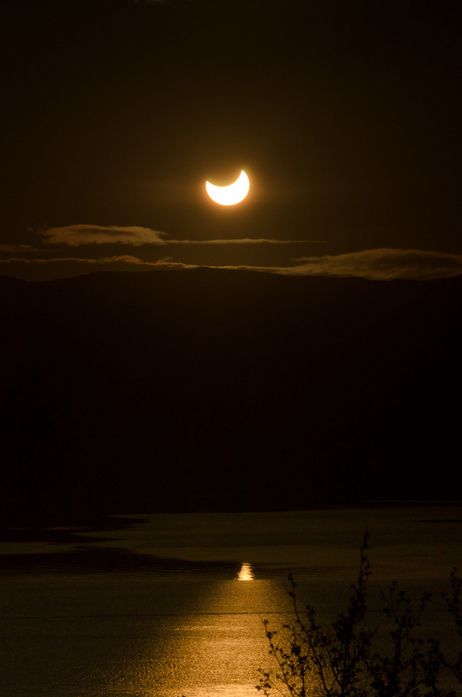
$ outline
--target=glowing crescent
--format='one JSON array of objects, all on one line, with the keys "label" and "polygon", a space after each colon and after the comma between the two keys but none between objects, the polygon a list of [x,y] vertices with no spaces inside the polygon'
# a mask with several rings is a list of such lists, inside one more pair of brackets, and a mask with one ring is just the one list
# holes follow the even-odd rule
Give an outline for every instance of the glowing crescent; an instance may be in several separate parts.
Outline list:
[{"label": "glowing crescent", "polygon": [[244,170],[242,170],[239,176],[235,181],[228,185],[222,186],[218,186],[206,180],[205,186],[208,196],[217,204],[225,206],[232,206],[240,203],[247,197],[250,187],[250,181],[248,176]]}]

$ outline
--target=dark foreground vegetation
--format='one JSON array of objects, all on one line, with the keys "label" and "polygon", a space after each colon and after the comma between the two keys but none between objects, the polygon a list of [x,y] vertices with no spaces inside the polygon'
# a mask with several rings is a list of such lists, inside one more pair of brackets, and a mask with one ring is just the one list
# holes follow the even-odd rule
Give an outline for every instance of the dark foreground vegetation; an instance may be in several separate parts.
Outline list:
[{"label": "dark foreground vegetation", "polygon": [[293,604],[293,620],[277,630],[269,626],[268,620],[263,620],[272,658],[276,667],[273,671],[261,670],[258,688],[264,695],[282,694],[292,697],[455,697],[462,693],[462,580],[454,569],[450,576],[450,589],[442,596],[453,621],[453,633],[449,647],[443,646],[438,639],[425,633],[425,613],[431,601],[431,594],[425,592],[418,600],[413,599],[394,582],[381,595],[387,630],[380,631],[371,626],[367,594],[368,581],[371,571],[368,556],[368,539],[366,534],[362,544],[358,578],[352,586],[348,607],[329,625],[325,627],[319,622],[315,608],[309,605],[301,611],[298,601],[295,582],[291,576],[289,593]]}]

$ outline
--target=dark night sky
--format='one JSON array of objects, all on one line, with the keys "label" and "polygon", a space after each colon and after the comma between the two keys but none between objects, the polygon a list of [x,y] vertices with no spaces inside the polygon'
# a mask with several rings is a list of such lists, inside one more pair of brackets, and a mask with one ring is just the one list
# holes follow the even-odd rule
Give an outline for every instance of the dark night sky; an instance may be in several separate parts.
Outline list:
[{"label": "dark night sky", "polygon": [[[0,229],[0,272],[25,277],[58,275],[86,271],[91,259],[112,268],[131,268],[164,259],[185,263],[288,266],[298,258],[361,252],[377,248],[422,250],[449,254],[450,267],[461,265],[459,167],[460,163],[460,34],[451,2],[354,2],[192,1],[136,2],[120,0],[68,2],[8,0],[2,3],[0,30],[2,77],[1,147],[2,219]],[[243,167],[248,168],[253,184],[250,200],[236,209],[221,210],[205,200],[202,183],[206,178],[226,182]],[[162,246],[154,233],[150,243],[140,245],[137,235],[121,244],[83,244],[78,234],[82,225],[118,227],[139,226],[164,233]],[[182,240],[238,239],[261,238],[280,241],[301,240],[300,244],[177,244]],[[46,243],[45,230],[64,227],[59,242]],[[81,262],[43,263],[47,259],[75,257]]]}]

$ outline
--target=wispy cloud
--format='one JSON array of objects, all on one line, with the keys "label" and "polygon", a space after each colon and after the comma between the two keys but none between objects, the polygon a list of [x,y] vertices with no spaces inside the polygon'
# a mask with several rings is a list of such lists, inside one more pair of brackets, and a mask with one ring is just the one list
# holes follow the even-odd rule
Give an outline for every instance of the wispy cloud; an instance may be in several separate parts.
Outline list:
[{"label": "wispy cloud", "polygon": [[42,258],[20,257],[11,257],[0,259],[0,265],[6,265],[23,264],[32,266],[37,265],[64,265],[71,264],[75,265],[102,266],[110,264],[132,265],[149,267],[168,266],[177,266],[187,268],[190,266],[182,263],[175,263],[169,258],[165,258],[151,262],[142,260],[137,257],[129,255],[116,255],[112,256],[91,258],[85,257],[62,257]]},{"label": "wispy cloud", "polygon": [[45,228],[39,232],[46,244],[52,246],[79,247],[93,245],[121,245],[138,247],[148,245],[197,246],[211,245],[215,246],[238,245],[296,245],[319,241],[260,238],[202,239],[169,239],[164,232],[140,226],[108,226],[84,224],[69,225],[71,226]]},{"label": "wispy cloud", "polygon": [[378,248],[373,249],[335,255],[327,255],[312,257],[303,257],[294,261],[303,262],[292,267],[280,268],[277,273],[295,275],[351,276],[364,278],[372,280],[391,280],[395,279],[426,280],[435,278],[450,277],[462,274],[462,255],[449,253],[412,249]]},{"label": "wispy cloud", "polygon": [[116,255],[112,256],[93,258],[80,257],[42,258],[22,257],[18,256],[0,259],[0,274],[28,281],[37,280],[49,280],[63,278],[75,277],[99,271],[120,272],[131,272],[161,269],[176,271],[184,271],[197,267],[193,265],[189,265],[166,258],[151,262],[144,261],[134,256],[128,255]]},{"label": "wispy cloud", "polygon": [[0,253],[3,254],[32,253],[31,252],[35,251],[34,248],[29,245],[25,244],[9,243],[0,243]]},{"label": "wispy cloud", "polygon": [[292,240],[263,238],[232,238],[230,239],[217,239],[195,240],[165,240],[165,244],[170,245],[195,245],[199,246],[204,245],[275,245],[293,245],[302,244],[317,243],[320,241],[314,240]]},{"label": "wispy cloud", "polygon": [[39,232],[47,245],[75,247],[91,245],[118,244],[135,246],[150,245],[160,245],[164,243],[162,238],[165,233],[141,226],[107,226],[84,224],[77,224],[68,226],[47,228]]}]

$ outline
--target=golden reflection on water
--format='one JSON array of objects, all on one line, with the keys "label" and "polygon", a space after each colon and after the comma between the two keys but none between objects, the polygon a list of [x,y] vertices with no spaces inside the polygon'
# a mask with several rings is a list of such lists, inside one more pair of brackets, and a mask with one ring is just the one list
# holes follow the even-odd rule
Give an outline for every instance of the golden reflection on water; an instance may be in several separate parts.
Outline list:
[{"label": "golden reflection on water", "polygon": [[243,562],[240,570],[237,576],[237,581],[254,581],[255,577],[251,564],[247,562]]},{"label": "golden reflection on water", "polygon": [[[262,618],[269,616],[276,627],[284,621],[291,608],[284,584],[272,579],[258,578],[252,583],[237,583],[239,569],[245,572],[243,577],[252,580],[254,573],[250,562],[243,562],[228,579],[202,578],[186,578],[146,581],[145,601],[155,603],[155,613],[138,618],[129,618],[131,630],[127,631],[132,653],[122,667],[114,666],[117,675],[106,690],[98,693],[100,697],[114,697],[115,693],[135,697],[235,697],[255,697],[259,677],[258,668],[272,668]],[[142,645],[138,647],[133,639],[142,636]]]}]

